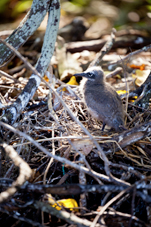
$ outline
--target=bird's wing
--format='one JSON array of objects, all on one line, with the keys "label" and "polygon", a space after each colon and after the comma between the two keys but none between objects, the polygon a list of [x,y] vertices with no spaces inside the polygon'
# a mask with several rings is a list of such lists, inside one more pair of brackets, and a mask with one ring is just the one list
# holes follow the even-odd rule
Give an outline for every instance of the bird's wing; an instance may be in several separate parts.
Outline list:
[{"label": "bird's wing", "polygon": [[99,114],[105,118],[112,118],[117,112],[122,111],[122,106],[120,97],[118,95],[115,90],[112,89],[112,87],[108,87],[104,89],[103,87],[100,87],[101,91],[97,89],[89,90],[88,94],[86,94],[86,102],[88,107],[94,110],[99,113],[101,113]]}]

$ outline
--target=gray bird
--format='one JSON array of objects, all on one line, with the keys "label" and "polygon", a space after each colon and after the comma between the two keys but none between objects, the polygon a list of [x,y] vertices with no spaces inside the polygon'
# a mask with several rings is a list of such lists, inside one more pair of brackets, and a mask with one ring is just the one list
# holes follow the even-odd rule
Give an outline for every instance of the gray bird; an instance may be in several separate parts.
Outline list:
[{"label": "gray bird", "polygon": [[89,68],[85,71],[85,72],[77,74],[74,75],[76,76],[80,76],[84,77],[81,82],[80,86],[80,90],[83,96],[85,102],[92,117],[103,122],[103,126],[102,129],[103,131],[106,124],[112,128],[113,128],[118,132],[119,132],[125,129],[124,122],[124,114],[122,102],[119,96],[116,92],[113,87],[111,87],[106,81],[105,83],[104,74],[102,68],[99,66],[94,66]]}]

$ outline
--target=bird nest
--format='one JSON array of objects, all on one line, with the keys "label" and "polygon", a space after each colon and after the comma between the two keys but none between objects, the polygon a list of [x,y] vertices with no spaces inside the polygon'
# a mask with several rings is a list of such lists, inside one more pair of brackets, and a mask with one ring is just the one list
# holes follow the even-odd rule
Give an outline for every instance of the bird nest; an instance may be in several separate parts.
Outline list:
[{"label": "bird nest", "polygon": [[[9,226],[12,225],[21,226],[23,221],[27,225],[38,226],[42,226],[41,223],[50,226],[125,226],[150,226],[151,220],[151,215],[150,202],[151,204],[150,187],[151,155],[150,150],[151,146],[150,137],[151,133],[150,108],[144,110],[141,101],[147,89],[148,84],[141,85],[142,90],[137,90],[122,99],[125,106],[126,114],[125,120],[126,124],[126,130],[120,133],[118,133],[107,127],[101,132],[102,122],[98,122],[90,116],[84,103],[80,96],[77,87],[67,86],[64,91],[63,87],[59,87],[61,82],[58,79],[54,87],[50,87],[49,82],[42,82],[33,98],[22,112],[18,120],[11,126],[0,122],[1,128],[1,132],[4,141],[1,156],[1,177],[0,181],[1,189],[0,199],[1,205],[0,209],[1,213],[0,220],[0,224]],[[17,93],[22,90],[28,80],[24,77],[21,77],[25,72],[24,66],[19,73],[16,72],[14,81],[9,78],[1,77],[1,83],[4,87],[1,91],[1,101],[5,108],[16,100]],[[130,97],[134,97],[137,93],[139,97],[138,103],[130,102]],[[20,75],[21,79],[17,79]]]},{"label": "bird nest", "polygon": [[[143,112],[139,112],[139,109],[130,105],[128,109],[127,128],[130,129],[118,134],[113,129],[106,128],[103,132],[101,131],[102,123],[94,120],[89,114],[77,91],[71,88],[72,92],[67,91],[61,92],[63,103],[57,98],[57,110],[54,112],[53,108],[56,96],[52,94],[43,82],[37,92],[37,97],[30,102],[18,121],[14,125],[17,130],[17,134],[13,131],[5,131],[4,136],[8,144],[13,147],[22,158],[32,168],[32,176],[26,185],[22,185],[20,190],[8,202],[3,204],[1,209],[5,208],[5,212],[1,216],[2,224],[4,219],[10,215],[7,219],[7,224],[11,223],[17,211],[24,221],[36,225],[41,222],[41,216],[37,209],[43,207],[43,214],[44,222],[50,222],[52,226],[61,226],[66,222],[74,223],[71,218],[63,217],[72,213],[76,223],[85,222],[89,225],[96,221],[98,226],[105,222],[107,226],[120,226],[120,222],[125,226],[129,226],[129,222],[133,226],[147,226],[148,212],[150,213],[150,197],[149,192],[150,190],[149,177],[151,169],[149,127],[148,119],[150,115],[150,110]],[[11,184],[17,178],[19,170],[6,155],[2,155],[1,170],[1,187],[5,188]],[[77,202],[75,206],[68,207],[68,203],[59,206],[61,210],[53,207],[49,199],[50,194],[56,203],[63,199],[73,199]],[[41,98],[42,94],[50,93],[51,99]],[[19,132],[22,132],[34,140],[30,141],[31,140]],[[36,218],[36,222],[30,221]],[[32,142],[37,141],[36,145]],[[66,213],[62,214],[63,209]]]}]

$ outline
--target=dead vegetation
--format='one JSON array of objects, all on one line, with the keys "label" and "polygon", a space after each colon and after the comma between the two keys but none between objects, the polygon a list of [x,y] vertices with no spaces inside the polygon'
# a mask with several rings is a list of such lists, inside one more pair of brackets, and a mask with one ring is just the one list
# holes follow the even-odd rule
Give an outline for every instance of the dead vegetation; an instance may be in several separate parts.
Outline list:
[{"label": "dead vegetation", "polygon": [[[79,53],[76,62],[84,68],[89,64],[100,64],[106,72],[109,67],[119,68],[113,72],[108,72],[107,79],[116,89],[123,99],[126,115],[125,119],[127,130],[117,134],[114,130],[106,128],[104,132],[100,130],[103,123],[94,120],[88,113],[79,94],[77,85],[66,85],[64,82],[74,75],[71,72],[67,74],[63,82],[51,75],[58,75],[59,67],[57,60],[50,65],[46,74],[35,94],[17,120],[12,126],[5,123],[3,113],[16,99],[27,83],[29,76],[33,71],[39,75],[31,65],[35,64],[39,51],[31,48],[28,52],[30,41],[19,50],[22,54],[21,59],[16,57],[1,69],[0,89],[0,103],[2,119],[0,123],[1,128],[0,137],[1,148],[0,183],[1,187],[0,202],[0,225],[13,226],[116,226],[151,226],[151,220],[151,198],[150,191],[151,151],[150,153],[151,144],[150,137],[151,133],[150,108],[150,45],[137,50],[115,61],[119,50],[114,45],[115,38],[113,33],[109,40],[97,56],[94,52],[87,55]],[[143,67],[140,84],[138,86],[138,75],[135,69]],[[131,79],[134,73],[135,79]],[[112,52],[108,52],[112,47]]]}]

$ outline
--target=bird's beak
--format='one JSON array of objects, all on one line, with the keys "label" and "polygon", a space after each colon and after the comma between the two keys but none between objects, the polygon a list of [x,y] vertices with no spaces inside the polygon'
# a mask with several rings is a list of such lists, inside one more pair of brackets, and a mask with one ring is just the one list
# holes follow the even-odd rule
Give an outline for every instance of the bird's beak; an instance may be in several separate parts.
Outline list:
[{"label": "bird's beak", "polygon": [[87,77],[87,74],[83,72],[84,73],[80,73],[74,74],[74,76],[79,77]]}]

